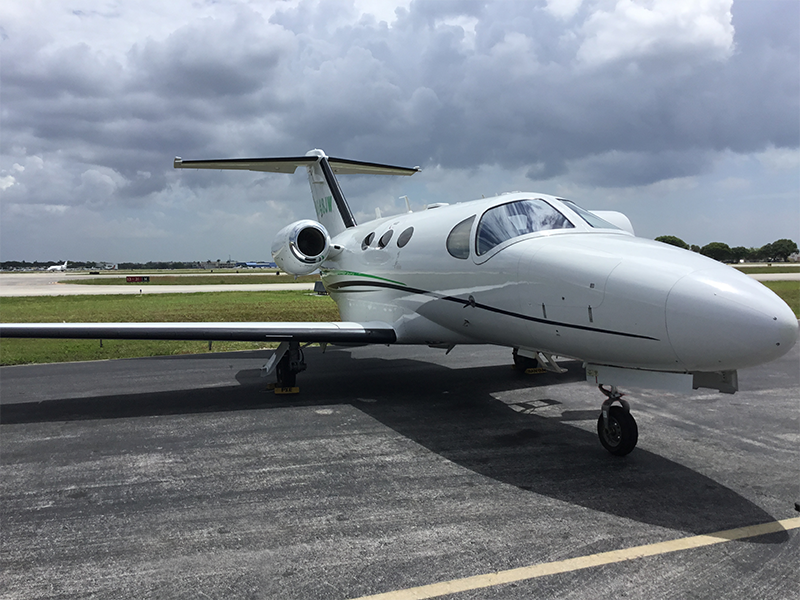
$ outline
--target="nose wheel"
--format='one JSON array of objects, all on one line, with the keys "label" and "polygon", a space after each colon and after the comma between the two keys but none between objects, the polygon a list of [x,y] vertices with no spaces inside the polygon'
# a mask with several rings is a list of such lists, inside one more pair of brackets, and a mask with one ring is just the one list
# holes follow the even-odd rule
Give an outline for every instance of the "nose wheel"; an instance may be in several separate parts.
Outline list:
[{"label": "nose wheel", "polygon": [[624,456],[630,453],[636,446],[638,439],[638,429],[635,419],[631,414],[629,403],[623,399],[623,394],[619,393],[615,387],[607,388],[600,384],[599,389],[608,397],[603,403],[601,413],[598,419],[597,429],[600,442],[607,451],[616,456]]}]

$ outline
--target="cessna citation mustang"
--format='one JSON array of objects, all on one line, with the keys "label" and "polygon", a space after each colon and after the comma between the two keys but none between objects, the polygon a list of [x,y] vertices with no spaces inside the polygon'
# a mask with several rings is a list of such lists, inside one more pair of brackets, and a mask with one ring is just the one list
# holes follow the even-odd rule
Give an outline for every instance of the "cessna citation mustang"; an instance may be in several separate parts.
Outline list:
[{"label": "cessna citation mustang", "polygon": [[317,149],[301,157],[255,159],[175,160],[174,168],[223,169],[292,173],[302,165],[308,172],[317,220],[300,220],[279,231],[271,249],[279,269],[298,276],[320,270],[324,286],[338,305],[343,322],[307,323],[146,323],[2,324],[0,335],[9,337],[120,338],[281,341],[265,370],[276,369],[278,389],[294,388],[296,374],[304,369],[302,344],[422,344],[449,349],[459,344],[494,344],[512,348],[515,362],[561,372],[555,355],[584,361],[587,378],[605,393],[597,427],[601,443],[612,455],[627,455],[639,438],[636,423],[617,386],[661,387],[678,390],[706,387],[729,393],[737,391],[737,369],[771,361],[786,353],[797,342],[798,322],[790,308],[766,287],[730,267],[695,253],[635,236],[627,218],[618,212],[589,212],[570,201],[540,193],[514,193],[451,205],[435,204],[425,210],[378,219],[357,225],[334,174],[411,175],[420,170],[334,158]]}]

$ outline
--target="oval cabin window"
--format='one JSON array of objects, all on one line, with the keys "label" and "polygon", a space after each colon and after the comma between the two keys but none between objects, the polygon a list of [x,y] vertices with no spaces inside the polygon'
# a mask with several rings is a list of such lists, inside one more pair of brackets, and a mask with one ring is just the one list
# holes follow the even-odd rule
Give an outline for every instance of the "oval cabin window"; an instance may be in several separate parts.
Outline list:
[{"label": "oval cabin window", "polygon": [[393,230],[390,229],[383,234],[380,239],[378,243],[378,248],[384,248],[387,246],[393,235]]},{"label": "oval cabin window", "polygon": [[365,237],[361,244],[362,250],[366,250],[371,244],[374,239],[375,235],[374,231]]},{"label": "oval cabin window", "polygon": [[399,236],[397,240],[397,246],[402,249],[409,241],[413,235],[414,229],[413,227],[409,227],[402,232]]}]

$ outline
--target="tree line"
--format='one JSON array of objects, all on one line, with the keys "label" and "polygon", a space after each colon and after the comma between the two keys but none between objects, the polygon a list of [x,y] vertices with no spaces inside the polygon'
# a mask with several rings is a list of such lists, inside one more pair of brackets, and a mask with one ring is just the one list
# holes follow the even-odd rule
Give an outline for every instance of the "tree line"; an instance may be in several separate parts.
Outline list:
[{"label": "tree line", "polygon": [[688,244],[680,238],[670,235],[655,237],[656,241],[668,244],[696,252],[722,262],[786,262],[791,255],[799,253],[797,243],[789,239],[780,239],[759,248],[750,248],[739,246],[731,248],[727,244],[720,242],[712,242],[702,247]]}]

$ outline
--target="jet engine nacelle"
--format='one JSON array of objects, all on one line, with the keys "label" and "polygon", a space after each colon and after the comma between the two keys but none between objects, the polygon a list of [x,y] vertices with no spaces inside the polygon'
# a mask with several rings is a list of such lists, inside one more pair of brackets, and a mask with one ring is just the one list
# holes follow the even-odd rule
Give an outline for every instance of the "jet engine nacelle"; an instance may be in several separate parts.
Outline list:
[{"label": "jet engine nacelle", "polygon": [[314,220],[302,220],[289,225],[278,232],[273,242],[271,251],[274,261],[280,270],[295,275],[304,275],[312,273],[329,255],[331,248],[330,236],[324,226]]}]

